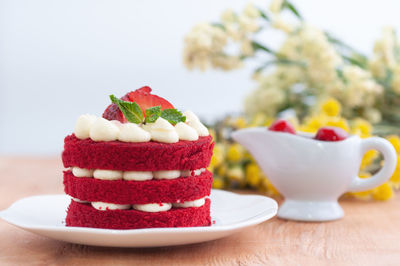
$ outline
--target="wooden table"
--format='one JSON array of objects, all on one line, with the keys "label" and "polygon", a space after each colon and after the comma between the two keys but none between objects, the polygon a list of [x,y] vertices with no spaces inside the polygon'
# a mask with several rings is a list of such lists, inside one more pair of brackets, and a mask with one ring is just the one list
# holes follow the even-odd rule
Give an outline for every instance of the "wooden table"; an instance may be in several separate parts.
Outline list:
[{"label": "wooden table", "polygon": [[[134,264],[151,263],[155,265],[205,265],[209,264],[226,265],[367,265],[400,265],[400,194],[394,200],[387,202],[366,202],[351,200],[341,201],[346,213],[345,218],[339,221],[323,223],[303,223],[280,220],[276,218],[226,238],[205,243],[182,246],[159,248],[133,249],[95,247],[66,243],[35,235],[12,226],[0,219],[0,265],[13,265],[28,264],[32,265],[75,264]],[[63,168],[59,158],[42,158],[0,157],[0,209],[6,208],[13,202],[23,197],[38,194],[63,193],[61,172]]]}]

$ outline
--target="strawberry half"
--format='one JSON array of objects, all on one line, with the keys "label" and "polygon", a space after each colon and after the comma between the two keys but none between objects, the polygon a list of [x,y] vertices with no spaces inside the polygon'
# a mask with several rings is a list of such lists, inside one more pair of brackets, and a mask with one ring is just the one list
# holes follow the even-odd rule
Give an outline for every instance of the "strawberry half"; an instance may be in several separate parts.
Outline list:
[{"label": "strawberry half", "polygon": [[294,128],[291,124],[291,123],[286,120],[282,119],[280,119],[276,121],[269,127],[269,130],[273,131],[282,132],[293,134],[296,134],[296,132]]},{"label": "strawberry half", "polygon": [[344,140],[348,137],[348,133],[344,130],[340,128],[336,127],[323,127],[319,129],[315,137],[315,139],[323,141],[340,141]]},{"label": "strawberry half", "polygon": [[151,88],[147,86],[146,86],[137,90],[130,92],[126,95],[129,99],[129,101],[134,102],[136,102],[141,108],[144,114],[145,110],[151,107],[157,106],[161,106],[161,110],[168,109],[174,109],[173,105],[163,98],[156,95],[151,94]]},{"label": "strawberry half", "polygon": [[[157,106],[161,106],[161,110],[168,109],[174,109],[173,105],[163,98],[156,95],[151,94],[151,88],[145,85],[144,87],[128,93],[120,99],[126,101],[135,102],[139,105],[142,110],[144,117],[145,115],[145,110],[151,107]],[[117,105],[113,103],[108,106],[102,115],[104,119],[111,120],[117,120],[123,123],[127,123],[127,120],[119,109]]]}]

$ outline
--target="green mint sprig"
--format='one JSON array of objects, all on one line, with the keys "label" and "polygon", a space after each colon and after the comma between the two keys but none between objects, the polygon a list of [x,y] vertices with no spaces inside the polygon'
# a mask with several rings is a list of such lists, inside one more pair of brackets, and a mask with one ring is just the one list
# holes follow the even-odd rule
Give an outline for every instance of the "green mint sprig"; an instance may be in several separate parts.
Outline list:
[{"label": "green mint sprig", "polygon": [[160,117],[162,113],[161,106],[156,106],[154,107],[149,108],[145,111],[146,117],[145,122],[147,123],[151,123],[155,122],[158,118],[159,117]]},{"label": "green mint sprig", "polygon": [[180,122],[185,122],[186,120],[186,116],[182,116],[184,115],[179,111],[176,109],[164,109],[161,114],[161,117],[165,119],[174,125]]},{"label": "green mint sprig", "polygon": [[130,122],[135,123],[137,124],[142,123],[144,118],[143,113],[140,107],[137,103],[133,102],[124,101],[118,98],[113,95],[110,95],[110,98],[113,103],[117,104],[118,107],[124,115],[126,119]]},{"label": "green mint sprig", "polygon": [[176,109],[167,109],[161,110],[161,106],[157,106],[151,107],[145,110],[145,118],[144,120],[143,112],[139,105],[134,102],[124,101],[114,96],[115,95],[110,95],[111,101],[116,104],[121,111],[125,117],[129,122],[138,124],[143,122],[148,123],[153,123],[160,117],[164,118],[170,123],[174,125],[180,122],[185,122],[186,118],[181,112]]}]

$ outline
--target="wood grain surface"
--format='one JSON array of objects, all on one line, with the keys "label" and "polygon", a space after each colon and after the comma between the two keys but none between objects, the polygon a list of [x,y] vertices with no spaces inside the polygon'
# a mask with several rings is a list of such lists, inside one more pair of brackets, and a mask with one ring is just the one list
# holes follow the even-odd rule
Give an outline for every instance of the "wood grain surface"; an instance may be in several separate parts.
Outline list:
[{"label": "wood grain surface", "polygon": [[[0,219],[0,265],[91,265],[95,264],[120,265],[146,264],[153,265],[400,265],[400,194],[395,199],[388,202],[367,202],[352,200],[340,201],[347,215],[342,220],[324,223],[303,223],[280,220],[276,218],[226,238],[205,243],[173,247],[140,249],[92,247],[62,242],[35,235],[12,226]],[[20,198],[32,195],[62,193],[62,166],[59,158],[40,158],[0,157],[0,209],[4,209]]]}]

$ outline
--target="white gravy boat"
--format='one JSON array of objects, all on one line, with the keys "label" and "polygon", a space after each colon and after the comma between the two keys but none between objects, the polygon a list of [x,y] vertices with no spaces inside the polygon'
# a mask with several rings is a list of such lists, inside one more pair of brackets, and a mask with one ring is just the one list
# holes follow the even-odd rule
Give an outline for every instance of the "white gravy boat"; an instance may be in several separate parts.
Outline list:
[{"label": "white gravy boat", "polygon": [[[346,140],[334,142],[321,141],[313,139],[304,132],[297,135],[272,131],[264,128],[249,128],[236,131],[232,133],[233,139],[248,149],[271,182],[283,195],[285,199],[278,212],[278,217],[286,219],[305,221],[327,221],[342,218],[344,213],[337,200],[344,193],[350,191],[365,191],[380,185],[390,178],[396,168],[397,156],[392,144],[383,138],[375,137],[362,139],[357,136],[350,136]],[[385,161],[384,166],[370,178],[361,179],[358,175],[362,158],[366,151],[375,149],[382,153]]]}]

